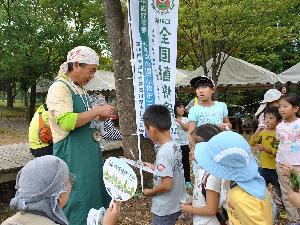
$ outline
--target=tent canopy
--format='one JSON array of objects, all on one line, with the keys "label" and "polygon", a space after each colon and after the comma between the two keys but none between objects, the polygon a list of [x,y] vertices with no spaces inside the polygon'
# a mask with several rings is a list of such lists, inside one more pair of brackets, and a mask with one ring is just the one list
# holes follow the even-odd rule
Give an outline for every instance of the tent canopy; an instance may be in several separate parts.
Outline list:
[{"label": "tent canopy", "polygon": [[85,85],[84,88],[89,91],[106,90],[114,90],[115,88],[115,84],[114,73],[109,71],[105,71],[99,70],[94,74],[94,78],[91,79],[88,84]]},{"label": "tent canopy", "polygon": [[[114,73],[109,71],[105,71],[99,70],[94,74],[94,78],[91,79],[88,84],[85,85],[84,88],[89,91],[106,90],[115,90],[115,82]],[[47,92],[50,86],[53,82],[52,80],[46,79],[42,79],[37,82],[37,92],[39,93],[43,93]],[[176,84],[178,84],[181,80],[186,78],[192,72],[184,70],[178,69],[176,71]]]},{"label": "tent canopy", "polygon": [[299,63],[295,65],[278,75],[281,82],[284,83],[288,82],[289,81],[293,83],[298,83],[300,80],[300,61]]},{"label": "tent canopy", "polygon": [[[235,85],[264,84],[268,83],[275,84],[278,80],[278,76],[274,73],[259,66],[252,64],[240,59],[234,58],[236,57],[229,56],[222,68],[218,79],[217,86]],[[190,85],[190,81],[195,77],[199,76],[204,75],[204,71],[202,65],[197,69],[191,73],[191,75],[181,80],[178,84],[178,86],[185,86]],[[207,63],[207,67],[209,71],[208,76],[212,78],[212,67],[213,59],[210,59]],[[222,57],[228,57],[224,53]]]}]

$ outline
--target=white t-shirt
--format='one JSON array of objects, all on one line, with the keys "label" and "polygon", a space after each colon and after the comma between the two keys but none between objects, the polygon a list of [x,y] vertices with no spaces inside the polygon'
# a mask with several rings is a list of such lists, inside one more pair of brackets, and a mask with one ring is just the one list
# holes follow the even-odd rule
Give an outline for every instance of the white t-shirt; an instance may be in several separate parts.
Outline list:
[{"label": "white t-shirt", "polygon": [[[196,181],[193,192],[193,197],[192,206],[195,207],[203,207],[207,204],[206,203],[205,199],[202,193],[202,185],[201,185],[203,177],[206,171],[204,169],[200,168],[198,171],[198,176],[195,176],[196,180]],[[193,225],[218,225],[220,224],[216,216],[205,216],[193,215]],[[215,191],[219,193],[221,192],[221,179],[219,179],[210,174],[207,179],[206,186],[206,190],[210,190]]]},{"label": "white t-shirt", "polygon": [[[188,140],[188,132],[184,130],[183,129],[180,124],[176,122],[178,135],[175,140],[180,146],[184,145],[188,145],[189,141]],[[181,122],[184,124],[188,123],[189,121],[187,117],[182,117]]]},{"label": "white t-shirt", "polygon": [[287,163],[291,165],[300,165],[300,118],[298,118],[298,119],[292,122],[288,123],[284,121],[283,121],[277,125],[276,130],[276,138],[280,140],[280,143],[278,147],[278,151],[276,157],[276,162],[282,163]]}]

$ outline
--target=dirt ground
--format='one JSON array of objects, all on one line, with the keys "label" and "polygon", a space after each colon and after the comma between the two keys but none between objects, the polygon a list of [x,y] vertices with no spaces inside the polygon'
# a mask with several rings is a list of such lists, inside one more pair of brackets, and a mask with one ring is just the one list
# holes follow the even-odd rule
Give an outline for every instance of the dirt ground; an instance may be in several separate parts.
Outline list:
[{"label": "dirt ground", "polygon": [[9,119],[2,117],[0,117],[0,145],[3,145],[15,143],[28,142],[28,138],[27,137],[29,124],[23,119],[17,118],[19,119],[13,118],[9,118]]},{"label": "dirt ground", "polygon": [[[137,196],[126,202],[122,204],[121,214],[121,218],[119,224],[126,225],[146,225],[151,224],[152,216],[150,210],[151,206],[151,202],[150,198],[147,198],[138,193]],[[0,116],[0,145],[10,144],[14,143],[27,142],[28,128],[28,124],[22,119],[7,119]],[[15,192],[14,188],[15,182],[7,182],[9,183],[0,184],[0,223],[10,216],[16,212],[9,208],[9,200],[13,197]],[[282,225],[286,224],[286,215],[282,209],[280,209],[281,213],[279,215],[276,225]],[[176,225],[188,225],[193,224],[189,221],[185,220],[179,220]]]}]

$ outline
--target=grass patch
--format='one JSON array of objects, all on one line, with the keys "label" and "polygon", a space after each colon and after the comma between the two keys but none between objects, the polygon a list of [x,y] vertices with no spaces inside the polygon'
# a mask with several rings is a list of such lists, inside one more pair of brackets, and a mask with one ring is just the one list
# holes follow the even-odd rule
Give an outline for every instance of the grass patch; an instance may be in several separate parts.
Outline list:
[{"label": "grass patch", "polygon": [[[0,117],[11,118],[26,118],[26,115],[28,110],[26,106],[25,107],[24,102],[19,101],[21,100],[17,100],[14,102],[14,106],[15,107],[11,108],[6,107],[6,101],[0,101]],[[42,104],[41,102],[37,102],[36,104],[36,108],[37,108]]]}]

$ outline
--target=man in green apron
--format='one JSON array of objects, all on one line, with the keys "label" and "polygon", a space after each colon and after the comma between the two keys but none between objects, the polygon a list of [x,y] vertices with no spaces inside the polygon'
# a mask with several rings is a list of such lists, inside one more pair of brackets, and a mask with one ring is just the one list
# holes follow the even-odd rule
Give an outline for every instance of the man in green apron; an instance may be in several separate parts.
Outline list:
[{"label": "man in green apron", "polygon": [[104,186],[102,174],[103,168],[103,163],[99,145],[93,138],[94,129],[90,128],[90,122],[95,119],[99,119],[104,120],[111,117],[115,111],[114,107],[107,105],[95,106],[91,109],[91,102],[87,93],[82,86],[88,83],[96,71],[99,64],[99,57],[95,51],[85,46],[79,46],[68,52],[67,61],[61,66],[60,71],[56,80],[49,89],[47,99],[47,104],[49,112],[49,121],[53,137],[53,154],[64,160],[67,164],[71,173],[74,175],[75,179],[67,206],[64,208],[64,212],[71,225],[85,225],[88,213],[91,208],[99,209],[101,206],[107,207],[110,201],[109,197]]}]

